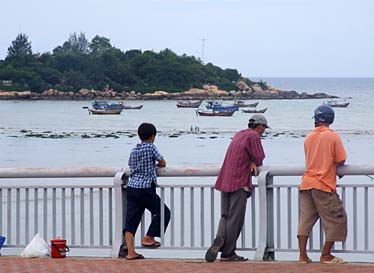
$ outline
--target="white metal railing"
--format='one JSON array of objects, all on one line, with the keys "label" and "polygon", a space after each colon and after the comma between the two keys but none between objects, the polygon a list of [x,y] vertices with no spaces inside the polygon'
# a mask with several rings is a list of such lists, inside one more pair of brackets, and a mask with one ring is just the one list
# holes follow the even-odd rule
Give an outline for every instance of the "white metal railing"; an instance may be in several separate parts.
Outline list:
[{"label": "white metal railing", "polygon": [[[0,235],[7,237],[6,247],[25,246],[33,233],[41,232],[46,240],[59,236],[65,237],[72,247],[112,248],[111,257],[117,257],[122,240],[122,233],[126,212],[125,185],[129,169],[102,168],[0,168],[0,179],[25,178],[83,178],[114,177],[114,183],[105,185],[64,185],[30,186],[24,185],[0,186]],[[293,252],[297,250],[296,234],[298,214],[298,185],[273,184],[274,176],[301,176],[304,170],[302,166],[287,167],[283,166],[265,166],[260,168],[260,174],[255,185],[256,189],[248,204],[246,221],[238,245],[238,249],[255,251],[255,259],[274,259],[274,252],[283,251]],[[213,241],[220,215],[219,194],[211,184],[194,185],[190,184],[175,184],[171,185],[160,183],[158,193],[171,210],[171,221],[166,232],[161,234],[161,241],[164,249],[206,249]],[[369,237],[369,231],[374,229],[373,219],[368,216],[373,215],[374,184],[359,184],[349,185],[343,184],[338,189],[348,214],[349,224],[349,234],[347,242],[335,247],[337,252],[374,253],[374,246]],[[218,176],[219,166],[206,167],[164,168],[158,170],[159,177],[191,177]],[[347,165],[338,168],[338,175],[374,175],[374,165]],[[309,251],[320,251],[323,241],[323,233],[320,226],[316,226],[310,237]],[[145,235],[145,228],[150,220],[149,215],[144,215],[136,240],[139,247],[140,238]],[[362,216],[357,212],[362,210]]]}]

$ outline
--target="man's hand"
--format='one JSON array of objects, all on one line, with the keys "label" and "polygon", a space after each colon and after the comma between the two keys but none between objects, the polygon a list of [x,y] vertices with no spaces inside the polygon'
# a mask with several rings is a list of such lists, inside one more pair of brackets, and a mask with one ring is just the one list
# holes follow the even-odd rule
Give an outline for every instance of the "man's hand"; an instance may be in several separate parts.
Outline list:
[{"label": "man's hand", "polygon": [[254,176],[258,176],[258,171],[257,167],[255,163],[252,163],[251,166],[251,174]]}]

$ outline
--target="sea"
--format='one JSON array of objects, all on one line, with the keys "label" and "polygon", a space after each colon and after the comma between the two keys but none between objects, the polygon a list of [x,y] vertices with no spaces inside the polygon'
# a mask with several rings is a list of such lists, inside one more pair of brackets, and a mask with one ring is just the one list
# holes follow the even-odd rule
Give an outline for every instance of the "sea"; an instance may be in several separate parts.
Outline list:
[{"label": "sea", "polygon": [[[251,115],[238,111],[231,117],[202,117],[196,115],[195,109],[177,108],[176,101],[169,100],[147,101],[125,101],[131,105],[143,105],[142,110],[124,110],[121,115],[90,115],[84,107],[92,105],[90,101],[47,101],[8,100],[0,102],[0,160],[1,168],[98,167],[127,167],[128,158],[132,148],[138,143],[137,128],[143,122],[153,123],[158,131],[155,143],[169,166],[178,167],[220,165],[233,135],[238,131],[246,128]],[[348,108],[335,108],[335,122],[330,127],[340,134],[348,155],[347,164],[359,165],[365,164],[374,165],[374,78],[264,78],[260,79],[271,86],[284,90],[294,90],[298,92],[317,93],[321,92],[339,97],[350,102]],[[285,100],[250,100],[259,102],[258,109],[268,108],[265,114],[270,127],[262,138],[266,157],[263,165],[272,166],[299,166],[304,164],[303,142],[306,134],[314,128],[313,112],[315,108],[324,103],[327,99]],[[16,183],[21,184],[28,184],[56,183],[56,180],[48,179],[38,180],[0,179],[0,184]],[[373,177],[344,177],[339,183],[374,183]],[[215,178],[188,178],[188,183],[203,183],[214,184]],[[299,183],[299,178],[276,178],[273,183]],[[186,183],[186,178],[160,179],[159,183]],[[112,179],[97,179],[97,183],[112,183]],[[66,183],[80,183],[79,178],[72,181],[64,179]]]},{"label": "sea", "polygon": [[[142,110],[126,110],[120,115],[89,115],[87,110],[81,107],[90,106],[90,101],[8,101],[0,101],[0,161],[3,168],[36,167],[78,167],[82,166],[103,167],[121,167],[126,165],[130,151],[139,141],[136,135],[137,127],[143,122],[152,122],[157,128],[158,132],[155,143],[165,158],[169,166],[216,165],[222,162],[226,150],[234,133],[247,127],[248,119],[252,115],[238,111],[231,117],[201,117],[196,115],[195,109],[177,108],[174,101],[169,100],[149,101],[134,101],[124,102],[133,105],[144,104]],[[283,90],[292,90],[311,93],[321,92],[347,99],[351,104],[346,108],[335,108],[335,123],[330,127],[341,135],[348,154],[347,164],[369,164],[374,162],[372,154],[374,147],[374,78],[260,78],[270,85]],[[265,114],[271,128],[267,131],[262,140],[266,154],[265,165],[300,165],[304,163],[303,141],[306,134],[314,128],[313,118],[314,108],[324,103],[326,99],[313,99],[301,100],[294,100],[252,100],[259,101],[258,109],[268,108]]]}]

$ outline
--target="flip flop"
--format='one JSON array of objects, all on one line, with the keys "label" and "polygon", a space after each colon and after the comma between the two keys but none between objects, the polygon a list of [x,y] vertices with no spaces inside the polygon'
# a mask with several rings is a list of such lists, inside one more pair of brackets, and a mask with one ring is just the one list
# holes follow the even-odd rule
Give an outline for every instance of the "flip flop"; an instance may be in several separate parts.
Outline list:
[{"label": "flip flop", "polygon": [[328,261],[321,261],[322,264],[343,264],[347,262],[345,261],[344,260],[340,258],[335,256],[332,260]]},{"label": "flip flop", "polygon": [[160,242],[155,241],[154,243],[150,244],[146,244],[142,243],[142,245],[141,243],[142,247],[146,248],[150,248],[152,249],[157,248],[161,246]]},{"label": "flip flop", "polygon": [[145,259],[145,258],[142,254],[138,254],[137,256],[131,258],[125,257],[126,260],[132,260]]},{"label": "flip flop", "polygon": [[298,261],[299,264],[307,264],[312,263],[312,260],[308,257],[307,261]]},{"label": "flip flop", "polygon": [[221,257],[220,261],[223,262],[238,262],[247,261],[248,259],[244,257],[234,254],[234,255],[230,257],[224,258]]}]

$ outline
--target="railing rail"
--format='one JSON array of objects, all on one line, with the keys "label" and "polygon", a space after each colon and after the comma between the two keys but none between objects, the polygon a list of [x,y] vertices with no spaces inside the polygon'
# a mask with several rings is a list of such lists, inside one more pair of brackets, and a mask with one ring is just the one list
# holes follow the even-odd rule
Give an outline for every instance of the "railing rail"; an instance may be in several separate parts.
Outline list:
[{"label": "railing rail", "polygon": [[[9,179],[6,185],[0,185],[0,233],[8,238],[7,247],[17,247],[26,245],[33,233],[41,232],[46,240],[58,236],[66,237],[72,247],[112,248],[111,257],[117,257],[119,248],[122,243],[122,230],[126,215],[125,183],[130,171],[126,168],[105,168],[88,167],[84,168],[0,168],[0,179]],[[274,252],[297,252],[297,242],[296,235],[298,215],[298,185],[274,183],[276,176],[303,176],[304,166],[265,166],[260,168],[260,174],[255,185],[256,190],[248,203],[246,220],[237,249],[255,251],[255,259],[262,260],[274,259]],[[218,175],[219,166],[196,167],[168,167],[157,170],[161,181],[158,190],[162,200],[171,208],[171,221],[166,233],[161,233],[161,242],[164,249],[207,249],[214,238],[218,222],[220,209],[219,202],[219,193],[213,189],[212,183],[195,185],[183,182],[178,184],[169,185],[162,182],[162,177],[214,177]],[[347,242],[337,245],[334,251],[352,253],[374,253],[374,248],[369,231],[374,229],[374,223],[372,218],[374,205],[374,183],[340,184],[338,190],[347,211],[349,223],[349,236]],[[374,165],[346,165],[338,168],[337,172],[339,176],[366,175],[374,175]],[[54,185],[39,185],[13,184],[12,179],[28,180],[37,178],[69,178],[69,185],[61,183]],[[320,251],[324,240],[321,224],[315,227],[311,235],[308,247],[310,251]],[[114,178],[114,183],[81,185],[73,182],[70,178]],[[150,220],[150,216],[145,214],[136,238],[138,243],[145,233],[145,229]]]}]

